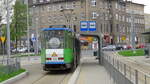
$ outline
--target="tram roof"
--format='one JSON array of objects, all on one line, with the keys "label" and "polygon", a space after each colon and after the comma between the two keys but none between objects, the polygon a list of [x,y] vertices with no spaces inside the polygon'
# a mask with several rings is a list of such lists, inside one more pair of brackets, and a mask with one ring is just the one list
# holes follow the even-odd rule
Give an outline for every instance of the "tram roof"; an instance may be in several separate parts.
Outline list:
[{"label": "tram roof", "polygon": [[72,29],[68,28],[43,28],[40,30],[44,31],[57,30],[63,30],[72,31]]}]

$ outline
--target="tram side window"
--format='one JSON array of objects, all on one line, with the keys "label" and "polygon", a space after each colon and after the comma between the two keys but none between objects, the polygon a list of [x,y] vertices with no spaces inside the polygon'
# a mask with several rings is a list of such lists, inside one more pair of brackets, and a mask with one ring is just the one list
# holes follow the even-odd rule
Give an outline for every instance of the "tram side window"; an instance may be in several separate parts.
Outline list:
[{"label": "tram side window", "polygon": [[46,48],[46,41],[45,36],[45,32],[42,32],[41,37],[41,44],[42,46],[41,47],[42,49]]},{"label": "tram side window", "polygon": [[73,48],[73,42],[72,44],[73,40],[71,32],[66,31],[65,36],[65,48]]}]

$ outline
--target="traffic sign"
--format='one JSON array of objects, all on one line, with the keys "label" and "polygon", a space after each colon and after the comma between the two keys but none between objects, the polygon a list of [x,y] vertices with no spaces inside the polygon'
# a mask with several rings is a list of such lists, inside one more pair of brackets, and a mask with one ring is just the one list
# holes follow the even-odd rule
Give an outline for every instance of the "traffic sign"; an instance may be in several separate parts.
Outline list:
[{"label": "traffic sign", "polygon": [[35,42],[36,40],[35,36],[34,38],[31,38],[32,42]]},{"label": "traffic sign", "polygon": [[0,38],[3,44],[5,42],[6,38],[3,36],[0,37]]},{"label": "traffic sign", "polygon": [[96,31],[96,21],[89,21],[89,31]]},{"label": "traffic sign", "polygon": [[88,21],[80,21],[80,31],[88,31]]},{"label": "traffic sign", "polygon": [[122,36],[121,39],[122,40],[126,40],[126,36]]},{"label": "traffic sign", "polygon": [[36,38],[34,34],[31,34],[31,41],[34,42],[36,41]]}]

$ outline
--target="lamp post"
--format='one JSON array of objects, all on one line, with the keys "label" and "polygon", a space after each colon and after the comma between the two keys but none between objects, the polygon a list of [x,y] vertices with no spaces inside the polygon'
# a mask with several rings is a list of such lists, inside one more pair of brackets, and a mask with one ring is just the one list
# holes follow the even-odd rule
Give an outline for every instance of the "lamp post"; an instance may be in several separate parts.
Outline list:
[{"label": "lamp post", "polygon": [[134,24],[134,19],[133,14],[135,13],[133,13],[132,0],[130,2],[131,14],[131,38],[132,50],[134,50],[134,53],[136,53],[135,50],[135,37]]},{"label": "lamp post", "polygon": [[[39,48],[38,50],[39,46],[38,48],[39,45],[38,40],[38,24],[39,18],[35,17],[34,16],[34,20],[35,24],[34,22],[35,30],[35,37],[36,39],[34,45],[35,43],[34,48],[35,46],[34,52],[35,50],[35,54],[38,54]],[[36,9],[35,10],[36,6],[33,6],[33,10],[35,11]],[[34,12],[34,13],[35,13],[36,12]]]},{"label": "lamp post", "polygon": [[30,51],[30,42],[29,29],[29,3],[28,5],[29,1],[27,0],[27,43],[28,55],[28,60],[30,60],[30,53],[29,55]]},{"label": "lamp post", "polygon": [[7,20],[7,64],[9,64],[8,58],[9,59],[11,54],[10,49],[10,21],[9,23],[10,17],[9,4],[9,0],[7,0],[7,8],[6,6],[7,12],[7,16],[6,14]]},{"label": "lamp post", "polygon": [[39,48],[38,37],[38,24],[39,18],[34,19],[36,20],[36,31],[35,29],[36,35],[35,33],[36,37],[36,49],[35,53],[38,54],[39,49],[37,48]]}]

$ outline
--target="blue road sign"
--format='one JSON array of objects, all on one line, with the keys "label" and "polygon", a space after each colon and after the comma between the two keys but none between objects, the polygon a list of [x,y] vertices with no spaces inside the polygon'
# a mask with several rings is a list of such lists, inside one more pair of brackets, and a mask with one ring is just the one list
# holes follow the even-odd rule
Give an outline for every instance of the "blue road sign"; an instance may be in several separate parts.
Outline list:
[{"label": "blue road sign", "polygon": [[34,38],[31,38],[32,42],[35,42],[36,40],[35,36]]},{"label": "blue road sign", "polygon": [[80,31],[96,31],[96,21],[80,21]]},{"label": "blue road sign", "polygon": [[80,21],[80,31],[88,31],[88,21]]},{"label": "blue road sign", "polygon": [[90,21],[88,22],[89,24],[89,31],[96,31],[96,21]]}]

